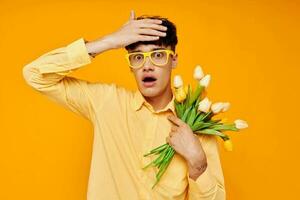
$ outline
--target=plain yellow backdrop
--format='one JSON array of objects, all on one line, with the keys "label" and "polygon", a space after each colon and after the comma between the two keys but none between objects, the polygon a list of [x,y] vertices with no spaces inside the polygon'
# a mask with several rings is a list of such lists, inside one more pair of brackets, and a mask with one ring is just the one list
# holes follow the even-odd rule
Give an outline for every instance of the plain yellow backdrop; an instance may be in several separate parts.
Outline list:
[{"label": "plain yellow backdrop", "polygon": [[[240,1],[123,1],[70,0],[18,1],[0,0],[0,54],[1,58],[0,87],[0,129],[1,133],[0,146],[0,199],[7,200],[84,200],[86,196],[93,137],[93,131],[90,122],[59,106],[27,86],[22,76],[22,67],[39,56],[51,50],[68,44],[82,37],[88,40],[92,40],[117,30],[128,19],[130,9],[134,9],[137,15],[148,14],[166,16],[177,25],[179,41],[178,47],[179,63],[173,74],[181,74],[185,82],[192,82],[193,67],[199,63],[206,73],[212,74],[212,80],[208,90],[208,97],[213,101],[229,101],[232,105],[229,111],[222,115],[230,121],[240,118],[249,122],[249,128],[240,132],[229,133],[234,143],[234,152],[225,152],[220,141],[221,156],[228,200],[275,199],[297,199],[300,189],[299,177],[299,148],[300,144],[299,117],[299,81],[300,77],[299,62],[299,40],[300,4],[297,0],[267,1],[250,0]],[[92,81],[113,82],[130,89],[136,88],[134,78],[127,65],[124,56],[125,50],[112,50],[99,55],[91,64],[73,73],[72,76]]]}]

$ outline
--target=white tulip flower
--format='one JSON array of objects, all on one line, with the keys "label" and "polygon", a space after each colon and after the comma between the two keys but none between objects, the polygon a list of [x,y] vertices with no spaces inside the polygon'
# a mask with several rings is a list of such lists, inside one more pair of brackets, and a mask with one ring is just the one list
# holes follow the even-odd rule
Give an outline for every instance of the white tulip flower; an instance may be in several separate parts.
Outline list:
[{"label": "white tulip flower", "polygon": [[200,80],[199,84],[204,87],[207,88],[210,82],[211,77],[208,73],[208,75],[206,75]]},{"label": "white tulip flower", "polygon": [[212,103],[211,109],[214,114],[216,114],[222,111],[224,107],[224,103],[222,102],[218,102],[213,104]]},{"label": "white tulip flower", "polygon": [[175,88],[179,88],[183,86],[183,83],[182,79],[180,75],[176,75],[174,78],[174,86]]},{"label": "white tulip flower", "polygon": [[241,129],[247,128],[248,126],[247,122],[243,120],[238,119],[234,121],[236,128]]},{"label": "white tulip flower", "polygon": [[230,103],[229,102],[225,102],[224,101],[223,106],[222,112],[226,112],[230,107]]},{"label": "white tulip flower", "polygon": [[209,110],[212,103],[206,96],[204,99],[200,101],[198,107],[198,111],[201,111],[207,113]]},{"label": "white tulip flower", "polygon": [[204,74],[202,69],[200,65],[197,65],[194,70],[194,76],[193,74],[194,79],[198,80],[199,82],[204,76]]}]

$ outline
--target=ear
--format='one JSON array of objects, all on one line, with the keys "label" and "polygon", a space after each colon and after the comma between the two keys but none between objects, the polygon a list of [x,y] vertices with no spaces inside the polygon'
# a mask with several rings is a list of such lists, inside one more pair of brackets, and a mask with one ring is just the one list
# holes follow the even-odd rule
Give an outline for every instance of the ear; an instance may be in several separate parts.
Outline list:
[{"label": "ear", "polygon": [[175,55],[171,57],[172,61],[172,69],[175,69],[177,67],[178,61],[178,54],[176,53]]}]

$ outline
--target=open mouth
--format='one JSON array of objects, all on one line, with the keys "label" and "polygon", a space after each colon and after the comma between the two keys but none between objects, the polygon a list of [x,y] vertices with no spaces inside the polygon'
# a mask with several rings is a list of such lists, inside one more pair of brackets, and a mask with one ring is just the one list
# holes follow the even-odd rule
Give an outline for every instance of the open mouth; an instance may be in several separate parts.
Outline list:
[{"label": "open mouth", "polygon": [[146,76],[141,80],[143,81],[143,85],[146,87],[150,87],[154,86],[157,79],[155,77],[151,76]]},{"label": "open mouth", "polygon": [[152,77],[145,77],[143,80],[143,82],[153,82],[157,80],[156,78]]}]

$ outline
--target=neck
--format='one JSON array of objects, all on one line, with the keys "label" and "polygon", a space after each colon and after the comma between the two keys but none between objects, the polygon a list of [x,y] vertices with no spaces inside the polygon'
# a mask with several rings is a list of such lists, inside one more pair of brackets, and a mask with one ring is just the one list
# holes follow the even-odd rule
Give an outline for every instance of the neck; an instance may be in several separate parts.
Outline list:
[{"label": "neck", "polygon": [[152,105],[152,106],[155,111],[165,108],[166,106],[172,99],[173,94],[172,93],[171,87],[169,84],[168,86],[165,91],[164,91],[160,94],[158,96],[152,97],[145,97],[145,99],[148,103]]}]

